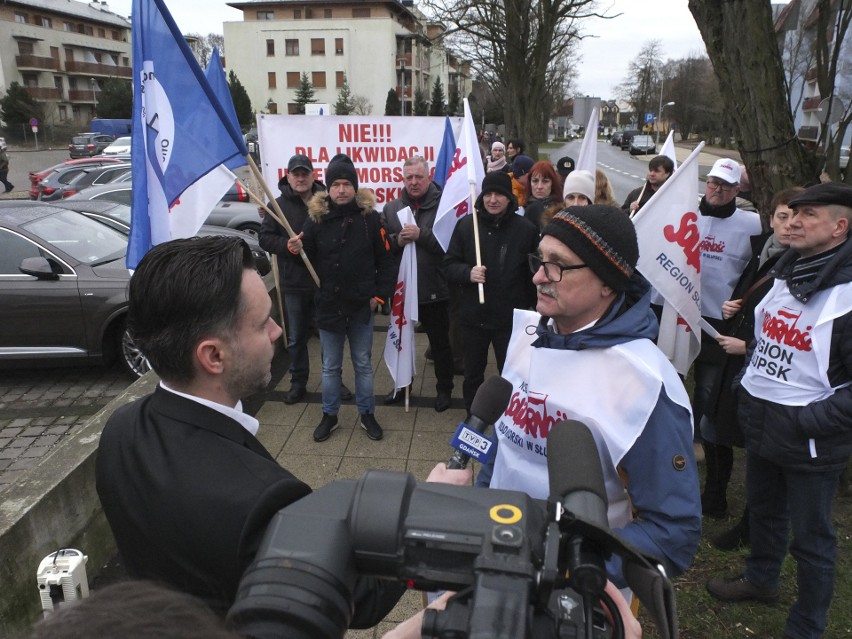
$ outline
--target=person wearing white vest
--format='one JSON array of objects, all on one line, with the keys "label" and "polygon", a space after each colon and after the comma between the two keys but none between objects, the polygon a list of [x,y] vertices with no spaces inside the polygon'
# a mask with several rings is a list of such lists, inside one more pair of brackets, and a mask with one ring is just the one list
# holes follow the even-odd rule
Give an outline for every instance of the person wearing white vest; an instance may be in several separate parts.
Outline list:
[{"label": "person wearing white vest", "polygon": [[[509,406],[494,428],[498,445],[493,465],[483,465],[477,477],[477,485],[524,491],[535,498],[548,498],[548,479],[546,438],[550,428],[559,421],[573,419],[588,425],[596,439],[606,485],[609,523],[615,533],[642,551],[657,557],[670,577],[680,573],[690,565],[699,543],[701,522],[698,477],[692,446],[692,424],[689,398],[675,370],[654,343],[659,327],[650,306],[650,285],[635,269],[639,252],[635,231],[630,219],[616,206],[569,207],[556,215],[543,229],[538,251],[529,257],[537,292],[536,312],[515,310],[513,331],[502,375],[515,387]],[[625,585],[617,559],[608,565],[609,578],[619,586]],[[571,458],[558,461],[571,465]]]},{"label": "person wearing white vest", "polygon": [[[730,297],[752,255],[750,238],[763,232],[759,215],[737,208],[736,201],[741,173],[741,166],[734,160],[723,158],[716,161],[707,176],[704,195],[699,204],[699,216],[697,222],[700,234],[699,246],[700,256],[701,312],[703,318],[717,330],[725,330],[721,307]],[[696,427],[696,440],[701,441],[701,420],[707,410],[707,401],[722,370],[726,355],[715,339],[702,332],[701,349],[693,367],[694,380],[693,411]],[[712,498],[706,490],[702,494],[702,513],[720,518],[726,514],[728,505]],[[717,446],[706,440],[703,446],[709,475],[712,479],[717,473]]]},{"label": "person wearing white vest", "polygon": [[788,548],[788,533],[792,530],[791,554],[797,562],[798,597],[788,613],[783,636],[795,639],[809,639],[823,637],[834,585],[836,542],[831,513],[832,501],[852,449],[852,244],[849,240],[849,226],[852,221],[852,186],[830,183],[812,186],[788,202],[794,212],[788,227],[790,248],[771,271],[776,283],[755,310],[755,338],[746,355],[748,363],[740,386],[738,417],[745,438],[746,458],[746,490],[751,548],[743,574],[733,577],[717,577],[708,581],[707,590],[722,601],[778,601],[780,571]]}]

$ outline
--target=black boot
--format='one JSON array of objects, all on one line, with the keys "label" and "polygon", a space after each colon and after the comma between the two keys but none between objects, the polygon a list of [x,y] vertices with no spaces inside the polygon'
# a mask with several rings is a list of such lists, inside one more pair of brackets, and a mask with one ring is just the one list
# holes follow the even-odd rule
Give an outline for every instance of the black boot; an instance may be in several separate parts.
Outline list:
[{"label": "black boot", "polygon": [[750,545],[749,534],[749,509],[746,507],[741,518],[735,526],[729,530],[715,537],[711,540],[711,544],[719,550],[728,551],[733,551]]},{"label": "black boot", "polygon": [[732,467],[732,448],[718,445],[704,441],[706,474],[704,490],[701,495],[702,514],[715,518],[723,518],[727,512],[726,490]]}]

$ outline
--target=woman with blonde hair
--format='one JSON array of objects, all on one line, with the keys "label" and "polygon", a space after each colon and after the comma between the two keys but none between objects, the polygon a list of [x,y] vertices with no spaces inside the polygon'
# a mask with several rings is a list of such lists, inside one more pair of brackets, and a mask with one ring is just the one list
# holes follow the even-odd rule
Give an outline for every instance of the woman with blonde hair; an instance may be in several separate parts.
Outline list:
[{"label": "woman with blonde hair", "polygon": [[595,172],[595,191],[594,204],[599,205],[619,206],[615,199],[615,195],[607,175],[602,169],[597,168]]}]

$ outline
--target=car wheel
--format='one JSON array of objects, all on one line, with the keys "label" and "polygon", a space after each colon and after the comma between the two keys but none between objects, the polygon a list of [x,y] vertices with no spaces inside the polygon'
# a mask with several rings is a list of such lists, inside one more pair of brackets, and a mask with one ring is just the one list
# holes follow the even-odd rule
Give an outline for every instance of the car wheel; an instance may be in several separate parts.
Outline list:
[{"label": "car wheel", "polygon": [[138,378],[142,376],[150,370],[150,366],[147,359],[134,343],[125,325],[117,333],[118,338],[117,347],[121,364],[124,369],[134,377]]},{"label": "car wheel", "polygon": [[243,231],[255,237],[258,237],[261,227],[260,223],[246,223],[237,227],[237,230]]}]

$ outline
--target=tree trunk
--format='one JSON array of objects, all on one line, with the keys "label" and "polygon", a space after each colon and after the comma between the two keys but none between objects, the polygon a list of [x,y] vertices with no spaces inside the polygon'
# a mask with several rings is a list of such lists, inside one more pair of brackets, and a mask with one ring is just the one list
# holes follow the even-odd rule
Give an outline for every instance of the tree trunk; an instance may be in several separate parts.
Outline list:
[{"label": "tree trunk", "polygon": [[798,142],[786,95],[781,59],[772,20],[769,0],[729,0],[722,2],[711,0],[689,0],[689,7],[701,33],[720,86],[723,101],[735,127],[738,147],[749,174],[758,209],[766,214],[772,195],[780,189],[813,181],[818,178],[816,158]]}]

